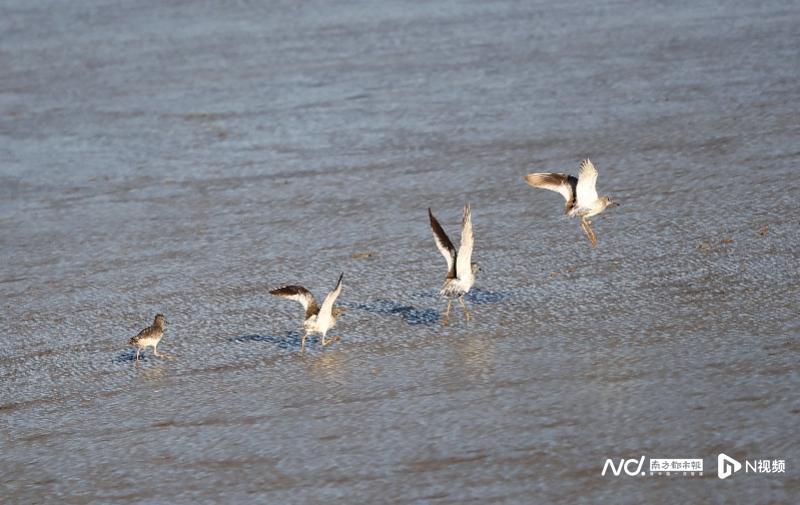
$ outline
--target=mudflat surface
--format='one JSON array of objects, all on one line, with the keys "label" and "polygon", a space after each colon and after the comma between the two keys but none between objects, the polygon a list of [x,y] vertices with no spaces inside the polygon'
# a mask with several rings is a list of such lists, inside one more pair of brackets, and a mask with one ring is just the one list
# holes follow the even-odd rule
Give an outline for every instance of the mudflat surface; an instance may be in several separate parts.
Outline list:
[{"label": "mudflat surface", "polygon": [[[9,0],[0,7],[0,496],[2,503],[788,503],[800,496],[798,291],[800,116],[798,32],[800,9],[795,2],[599,2],[296,2],[58,2]],[[463,203],[472,202],[476,259],[483,269],[467,300],[475,319],[467,325],[457,307],[449,327],[441,326],[442,300],[436,296],[446,269],[428,228],[426,209],[431,206],[455,241]],[[526,186],[521,176],[532,171],[574,171],[586,155],[599,167],[599,190],[622,203],[593,220],[600,244],[591,251],[576,222],[563,217],[561,196]],[[268,289],[286,283],[301,283],[320,296],[332,288],[340,271],[345,273],[341,304],[349,309],[332,333],[342,340],[323,350],[315,337],[304,356],[299,355],[300,305],[269,296]],[[705,458],[704,477],[600,477],[604,459],[641,457]],[[137,368],[125,343],[162,311],[170,322],[160,349],[175,359],[146,358]],[[741,459],[786,459],[786,474],[715,477],[719,451]]]}]

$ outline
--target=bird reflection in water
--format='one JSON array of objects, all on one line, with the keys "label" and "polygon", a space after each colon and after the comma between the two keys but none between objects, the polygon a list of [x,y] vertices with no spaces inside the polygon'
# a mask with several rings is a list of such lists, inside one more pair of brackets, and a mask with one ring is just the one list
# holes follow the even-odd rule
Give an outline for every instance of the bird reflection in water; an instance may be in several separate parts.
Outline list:
[{"label": "bird reflection in water", "polygon": [[167,366],[163,364],[157,364],[156,366],[148,367],[142,367],[136,368],[137,371],[136,374],[146,381],[155,383],[162,382],[166,377]]},{"label": "bird reflection in water", "polygon": [[495,365],[495,348],[493,340],[482,333],[482,335],[470,335],[459,339],[449,340],[454,351],[457,357],[452,364],[454,368],[462,369],[473,376],[479,376],[486,379],[494,371]]},{"label": "bird reflection in water", "polygon": [[321,382],[328,383],[337,383],[344,384],[348,375],[348,369],[346,361],[342,352],[337,350],[333,350],[311,355],[309,354],[299,357],[302,361],[310,377]]}]

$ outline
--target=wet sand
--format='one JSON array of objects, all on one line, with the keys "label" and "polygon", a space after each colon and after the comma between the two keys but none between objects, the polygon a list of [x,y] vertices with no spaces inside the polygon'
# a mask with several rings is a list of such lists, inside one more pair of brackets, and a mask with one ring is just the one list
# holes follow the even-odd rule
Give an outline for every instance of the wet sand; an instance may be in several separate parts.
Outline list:
[{"label": "wet sand", "polygon": [[[0,7],[0,301],[0,496],[2,503],[732,503],[790,503],[798,494],[798,334],[798,183],[800,94],[797,37],[800,8],[793,2],[643,4],[635,2],[400,2],[375,6],[348,2],[193,3],[11,2]],[[428,228],[427,206],[456,237],[462,205],[471,201],[480,276],[468,300],[476,318],[467,325],[456,306],[450,327],[440,325],[444,301],[436,296],[446,269]],[[599,170],[599,190],[622,203],[594,220],[599,246],[591,251],[576,221],[563,218],[561,196],[525,186],[521,176],[532,171],[573,171],[589,155]],[[315,337],[304,357],[299,355],[300,305],[272,297],[269,288],[298,282],[320,295],[332,288],[340,271],[346,274],[340,302],[349,309],[333,332],[343,340],[323,350]],[[600,477],[604,459],[606,458],[705,458],[704,477]],[[125,343],[158,312],[171,321],[160,349],[176,359],[147,358],[136,368]],[[786,459],[787,474],[715,477],[719,451],[741,459]]]}]

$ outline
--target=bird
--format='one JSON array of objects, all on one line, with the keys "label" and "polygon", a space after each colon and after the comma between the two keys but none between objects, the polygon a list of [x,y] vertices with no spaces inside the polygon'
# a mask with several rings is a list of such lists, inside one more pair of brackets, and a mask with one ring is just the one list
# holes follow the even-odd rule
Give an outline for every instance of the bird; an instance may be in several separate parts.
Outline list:
[{"label": "bird", "polygon": [[436,245],[439,250],[446,259],[448,271],[443,285],[440,291],[440,295],[448,298],[448,304],[443,320],[444,325],[448,325],[453,297],[458,299],[464,311],[467,322],[472,318],[464,301],[464,296],[471,288],[475,281],[475,276],[480,270],[479,264],[471,262],[474,241],[471,214],[471,208],[469,202],[464,206],[461,233],[461,243],[457,251],[429,207],[428,210],[430,224]]},{"label": "bird", "polygon": [[525,181],[533,187],[546,189],[560,193],[565,198],[566,204],[564,213],[570,217],[581,217],[581,227],[589,240],[592,248],[596,247],[597,243],[596,235],[591,226],[591,222],[588,218],[601,213],[607,208],[619,205],[608,196],[598,197],[596,189],[596,184],[598,173],[592,162],[588,159],[584,159],[580,165],[579,174],[577,178],[571,175],[560,173],[532,173],[525,176]]},{"label": "bird", "polygon": [[157,352],[157,346],[163,337],[166,320],[164,314],[157,314],[152,325],[142,330],[135,336],[129,340],[129,345],[137,347],[135,359],[138,363],[140,352],[144,350],[148,347],[153,347],[153,352],[156,357],[161,357],[164,355]]},{"label": "bird", "polygon": [[311,334],[318,333],[322,336],[321,341],[322,345],[326,346],[339,340],[337,335],[326,341],[326,333],[335,326],[338,317],[346,310],[342,307],[334,307],[334,303],[342,291],[343,272],[339,277],[335,288],[325,298],[320,308],[312,293],[304,287],[296,285],[288,285],[269,291],[272,295],[298,301],[305,310],[303,327],[304,331],[301,342],[301,353],[304,352],[306,338]]}]

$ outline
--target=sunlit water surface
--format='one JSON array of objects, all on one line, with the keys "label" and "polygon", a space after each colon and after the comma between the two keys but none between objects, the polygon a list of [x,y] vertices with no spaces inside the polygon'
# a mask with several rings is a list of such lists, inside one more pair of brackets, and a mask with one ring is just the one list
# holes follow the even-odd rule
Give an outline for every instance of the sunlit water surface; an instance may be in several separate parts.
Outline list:
[{"label": "sunlit water surface", "polygon": [[[10,0],[0,7],[0,301],[0,478],[3,503],[714,503],[788,503],[800,496],[798,295],[800,96],[797,34],[800,10],[795,2],[508,2],[267,2],[61,2]],[[467,325],[457,305],[449,327],[440,324],[444,302],[436,296],[446,270],[427,225],[430,206],[456,241],[465,200],[472,203],[479,277],[467,300],[475,319]],[[600,244],[592,251],[576,222],[563,217],[560,195],[527,187],[521,177],[530,171],[572,171],[589,155],[600,170],[599,189],[622,203],[593,220]],[[321,296],[332,288],[340,271],[345,275],[340,303],[349,309],[333,332],[342,341],[322,350],[316,336],[299,356],[300,305],[268,295],[270,287],[299,282]],[[605,458],[706,458],[703,477],[600,477]],[[125,343],[159,311],[171,322],[160,348],[175,359],[146,358],[137,368]],[[787,459],[785,475],[715,477],[718,452],[741,458]]]}]

